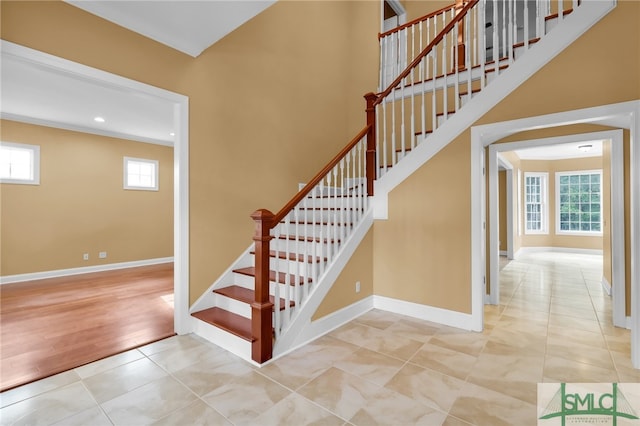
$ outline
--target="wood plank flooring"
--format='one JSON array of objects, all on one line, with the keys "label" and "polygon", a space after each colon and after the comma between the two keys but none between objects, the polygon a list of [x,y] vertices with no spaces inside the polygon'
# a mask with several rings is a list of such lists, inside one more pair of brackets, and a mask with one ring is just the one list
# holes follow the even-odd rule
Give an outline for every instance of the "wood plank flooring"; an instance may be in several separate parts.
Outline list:
[{"label": "wood plank flooring", "polygon": [[9,284],[0,285],[0,392],[30,382],[124,351],[173,335],[173,263]]}]

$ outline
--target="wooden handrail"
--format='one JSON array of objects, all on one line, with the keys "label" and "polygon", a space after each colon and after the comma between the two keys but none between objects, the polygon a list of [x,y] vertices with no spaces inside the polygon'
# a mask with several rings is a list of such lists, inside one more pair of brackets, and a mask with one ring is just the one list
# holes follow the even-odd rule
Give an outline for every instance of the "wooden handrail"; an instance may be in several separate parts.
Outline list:
[{"label": "wooden handrail", "polygon": [[409,75],[409,74],[420,62],[455,26],[459,22],[466,16],[467,12],[479,2],[479,0],[471,0],[461,9],[460,13],[455,16],[453,20],[449,22],[437,36],[426,46],[397,78],[381,93],[375,103],[376,106],[381,103],[401,81]]},{"label": "wooden handrail", "polygon": [[308,195],[311,191],[325,176],[328,173],[343,159],[351,150],[369,131],[371,125],[368,125],[363,129],[321,170],[311,181],[310,181],[277,213],[273,217],[270,227],[273,228],[299,203]]},{"label": "wooden handrail", "polygon": [[431,18],[449,10],[453,9],[457,4],[453,4],[443,8],[426,15],[405,23],[397,27],[387,31],[383,33],[378,33],[378,39],[380,39],[396,32],[398,32],[406,28]]}]

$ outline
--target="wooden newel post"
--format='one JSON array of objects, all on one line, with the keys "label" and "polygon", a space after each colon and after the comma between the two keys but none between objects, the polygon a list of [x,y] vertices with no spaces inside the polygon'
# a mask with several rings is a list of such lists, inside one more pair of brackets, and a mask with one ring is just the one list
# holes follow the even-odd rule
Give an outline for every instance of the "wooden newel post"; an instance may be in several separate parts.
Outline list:
[{"label": "wooden newel post", "polygon": [[366,162],[367,193],[369,197],[374,195],[374,182],[376,178],[376,124],[375,103],[378,99],[377,95],[370,92],[364,96],[367,103],[366,111],[367,119],[367,124],[369,128],[367,135]]},{"label": "wooden newel post", "polygon": [[251,319],[252,337],[256,340],[252,341],[252,359],[259,363],[263,363],[272,358],[273,340],[272,312],[273,306],[269,299],[269,279],[270,241],[273,237],[269,234],[274,216],[269,210],[261,209],[253,213],[251,217],[255,222],[255,231],[253,239],[255,243],[255,299],[251,306],[252,315]]}]

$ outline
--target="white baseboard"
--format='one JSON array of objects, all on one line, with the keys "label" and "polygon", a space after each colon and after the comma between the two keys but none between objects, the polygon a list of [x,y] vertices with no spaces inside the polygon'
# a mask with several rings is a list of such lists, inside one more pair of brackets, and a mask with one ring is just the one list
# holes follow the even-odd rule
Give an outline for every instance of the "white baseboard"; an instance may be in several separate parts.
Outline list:
[{"label": "white baseboard", "polygon": [[159,258],[134,261],[99,265],[84,267],[56,270],[22,274],[11,275],[0,277],[0,285],[5,284],[36,280],[81,274],[106,271],[129,268],[153,265],[157,264],[170,263],[174,261],[174,257],[168,257],[164,258]]},{"label": "white baseboard", "polygon": [[473,330],[473,320],[472,315],[435,307],[400,300],[381,296],[374,296],[373,307],[379,309],[428,321],[466,330]]},{"label": "white baseboard", "polygon": [[508,255],[508,251],[502,250],[500,252],[499,250],[499,255],[502,256],[506,256]]},{"label": "white baseboard", "polygon": [[597,249],[586,249],[563,247],[521,247],[518,251],[514,257],[518,257],[530,253],[548,252],[567,253],[580,254],[595,255],[603,255],[603,250]]},{"label": "white baseboard", "polygon": [[607,277],[602,276],[602,281],[601,281],[603,289],[604,289],[608,296],[611,296],[612,292],[612,287],[611,285],[606,278]]},{"label": "white baseboard", "polygon": [[631,330],[632,328],[632,317],[630,316],[626,316],[626,323],[625,328]]}]

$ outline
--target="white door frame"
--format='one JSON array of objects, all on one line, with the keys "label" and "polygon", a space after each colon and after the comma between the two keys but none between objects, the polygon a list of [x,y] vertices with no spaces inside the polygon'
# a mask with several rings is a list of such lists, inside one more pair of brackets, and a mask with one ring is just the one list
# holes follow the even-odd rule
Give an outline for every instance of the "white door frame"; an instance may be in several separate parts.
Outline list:
[{"label": "white door frame", "polygon": [[486,266],[484,254],[485,240],[483,236],[484,228],[484,214],[486,206],[484,195],[485,181],[483,177],[481,160],[487,146],[505,137],[522,131],[584,123],[600,124],[630,130],[630,198],[631,210],[630,214],[631,278],[631,360],[635,368],[640,368],[640,140],[640,100],[626,102],[545,115],[471,127],[471,259],[472,319],[473,329],[483,329],[483,306],[485,287],[484,283]]},{"label": "white door frame", "polygon": [[1,40],[1,48],[4,54],[9,54],[71,76],[133,94],[139,93],[173,103],[174,107],[174,125],[175,131],[174,154],[174,331],[179,334],[190,333],[189,299],[189,196],[189,114],[188,97],[183,95],[120,76],[13,43]]},{"label": "white door frame", "polygon": [[507,258],[510,260],[514,259],[514,247],[513,222],[514,218],[513,203],[513,167],[511,163],[501,155],[498,152],[497,157],[499,166],[505,169],[506,175],[506,207],[507,205],[506,214],[506,225],[507,229],[506,236],[507,241],[506,242],[507,247],[506,254]]},{"label": "white door frame", "polygon": [[[621,282],[624,289],[625,277],[624,240],[624,183],[623,130],[616,130],[547,138],[489,145],[489,205],[490,229],[496,229],[498,225],[498,199],[497,195],[498,185],[498,166],[504,164],[505,159],[501,159],[500,152],[505,152],[528,148],[593,140],[610,140],[612,143],[610,163],[611,167],[611,187],[610,196],[612,209],[611,214],[612,280],[618,290]],[[495,254],[489,258],[490,266],[489,278],[490,284],[489,300],[491,304],[499,304],[499,270],[498,243],[496,233],[492,231],[490,238],[490,253]],[[613,291],[613,313],[614,325],[621,327],[627,327],[625,311],[625,291]]]}]

